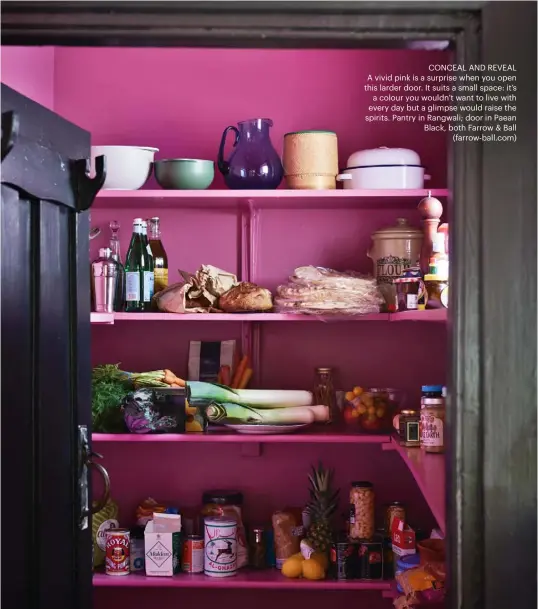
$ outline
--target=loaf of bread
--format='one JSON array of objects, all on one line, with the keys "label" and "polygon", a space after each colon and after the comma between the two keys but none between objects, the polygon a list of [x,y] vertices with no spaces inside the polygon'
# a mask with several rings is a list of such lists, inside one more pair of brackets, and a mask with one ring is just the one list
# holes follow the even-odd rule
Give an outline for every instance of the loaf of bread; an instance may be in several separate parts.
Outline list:
[{"label": "loaf of bread", "polygon": [[269,290],[248,282],[243,282],[233,287],[219,297],[219,308],[224,311],[232,313],[237,312],[254,312],[269,311],[273,308],[272,295]]}]

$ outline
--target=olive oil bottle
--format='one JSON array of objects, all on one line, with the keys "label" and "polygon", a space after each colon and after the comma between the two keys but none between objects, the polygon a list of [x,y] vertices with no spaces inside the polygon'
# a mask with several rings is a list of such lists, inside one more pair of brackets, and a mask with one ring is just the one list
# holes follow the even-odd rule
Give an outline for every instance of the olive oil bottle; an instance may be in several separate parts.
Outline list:
[{"label": "olive oil bottle", "polygon": [[156,293],[168,287],[168,260],[166,251],[162,243],[160,227],[160,221],[158,217],[153,217],[149,222],[149,243],[153,255],[154,267],[154,282],[155,286],[154,291]]}]

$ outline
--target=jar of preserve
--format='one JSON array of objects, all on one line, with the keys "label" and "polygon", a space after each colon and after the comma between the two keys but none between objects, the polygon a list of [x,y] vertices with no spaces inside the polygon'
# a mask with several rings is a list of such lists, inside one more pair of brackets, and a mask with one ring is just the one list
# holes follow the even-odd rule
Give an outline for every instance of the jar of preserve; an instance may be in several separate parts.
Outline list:
[{"label": "jar of preserve", "polygon": [[420,445],[428,453],[444,453],[444,435],[445,413],[445,400],[442,396],[441,398],[422,398],[420,422]]},{"label": "jar of preserve", "polygon": [[407,447],[420,447],[420,412],[413,410],[404,410],[399,414],[398,425],[399,425],[398,429],[400,441],[400,444]]},{"label": "jar of preserve", "polygon": [[375,535],[375,520],[374,505],[375,497],[372,483],[365,481],[352,482],[352,487],[350,493],[349,538],[356,540],[369,540]]}]

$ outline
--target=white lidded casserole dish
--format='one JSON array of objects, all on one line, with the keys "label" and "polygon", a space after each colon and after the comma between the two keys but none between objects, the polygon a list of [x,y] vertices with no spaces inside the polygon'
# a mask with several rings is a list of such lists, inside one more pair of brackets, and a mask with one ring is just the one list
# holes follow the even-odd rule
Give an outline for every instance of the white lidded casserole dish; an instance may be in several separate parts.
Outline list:
[{"label": "white lidded casserole dish", "polygon": [[353,153],[348,159],[346,168],[335,179],[344,183],[344,189],[364,189],[368,190],[389,189],[424,189],[424,180],[429,180],[430,176],[425,174],[425,168],[421,164],[420,156],[411,149],[382,147],[374,149],[364,150]]},{"label": "white lidded casserole dish", "polygon": [[106,172],[105,182],[102,188],[109,190],[138,190],[144,185],[150,176],[155,155],[158,148],[129,146],[91,146],[91,176],[95,176],[95,157],[104,155],[106,160],[105,164]]}]

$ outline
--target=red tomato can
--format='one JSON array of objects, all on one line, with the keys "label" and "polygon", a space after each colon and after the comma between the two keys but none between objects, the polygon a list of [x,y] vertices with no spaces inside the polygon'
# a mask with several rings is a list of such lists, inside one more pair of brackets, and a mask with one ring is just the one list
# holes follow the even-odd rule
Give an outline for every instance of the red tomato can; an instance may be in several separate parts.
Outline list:
[{"label": "red tomato can", "polygon": [[195,535],[189,535],[185,541],[183,546],[182,561],[182,570],[187,573],[202,573],[204,570],[204,541],[203,537]]},{"label": "red tomato can", "polygon": [[110,529],[106,531],[106,540],[105,551],[106,553],[105,562],[106,575],[120,576],[127,575],[130,573],[130,533],[128,529],[118,529]]}]

